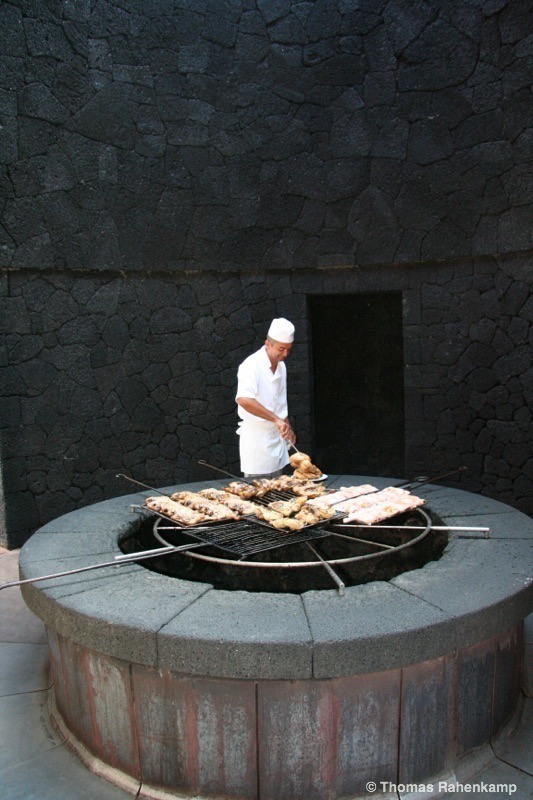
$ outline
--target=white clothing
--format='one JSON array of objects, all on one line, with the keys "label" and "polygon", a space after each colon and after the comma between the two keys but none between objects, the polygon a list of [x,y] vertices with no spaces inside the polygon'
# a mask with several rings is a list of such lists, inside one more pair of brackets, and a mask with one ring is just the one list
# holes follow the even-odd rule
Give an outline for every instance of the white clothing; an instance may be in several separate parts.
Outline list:
[{"label": "white clothing", "polygon": [[[250,474],[268,474],[283,468],[289,461],[287,442],[283,440],[275,423],[255,416],[238,405],[238,414],[241,420],[237,432],[240,438],[239,448],[242,472]],[[284,419],[288,416],[286,370],[284,362],[279,362],[273,374],[265,346],[251,355],[240,366],[238,372],[238,385],[236,398],[248,398],[255,399],[279,418]]]}]

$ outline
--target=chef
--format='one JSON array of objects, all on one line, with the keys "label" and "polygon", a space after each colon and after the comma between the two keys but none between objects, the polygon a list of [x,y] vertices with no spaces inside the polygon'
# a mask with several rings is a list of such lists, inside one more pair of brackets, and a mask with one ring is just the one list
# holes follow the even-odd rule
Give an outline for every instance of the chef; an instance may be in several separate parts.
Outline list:
[{"label": "chef", "polygon": [[264,346],[245,359],[239,367],[236,399],[240,420],[238,429],[241,470],[245,477],[269,477],[279,475],[289,461],[289,443],[294,443],[296,438],[288,419],[286,367],[284,362],[292,349],[295,328],[291,322],[284,318],[273,319],[269,328]]}]

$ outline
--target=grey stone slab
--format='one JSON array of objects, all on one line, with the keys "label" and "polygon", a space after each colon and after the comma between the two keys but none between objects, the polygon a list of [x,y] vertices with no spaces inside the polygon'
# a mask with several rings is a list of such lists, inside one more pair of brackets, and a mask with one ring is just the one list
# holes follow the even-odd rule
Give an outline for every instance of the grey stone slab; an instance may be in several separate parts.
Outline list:
[{"label": "grey stone slab", "polygon": [[[425,498],[430,508],[447,520],[451,516],[478,517],[501,514],[508,515],[512,513],[510,506],[485,496],[447,487],[440,487],[430,484],[418,490],[413,490],[414,493]],[[516,510],[517,517],[523,517],[527,520],[527,516]]]},{"label": "grey stone slab", "polygon": [[117,534],[126,533],[132,525],[139,524],[144,514],[134,510],[128,505],[123,508],[95,510],[93,506],[66,514],[44,525],[34,536],[44,533],[53,534],[83,532],[88,534],[96,532],[113,532]]},{"label": "grey stone slab", "polygon": [[209,584],[187,582],[143,570],[130,573],[126,578],[117,582],[109,580],[96,588],[65,596],[57,603],[53,626],[58,633],[85,646],[106,654],[137,663],[152,665],[157,663],[157,632],[211,589]]},{"label": "grey stone slab", "polygon": [[[487,513],[478,515],[446,514],[446,524],[451,526],[484,527],[489,528],[487,538],[496,539],[533,539],[533,520],[520,512],[511,510],[506,512]],[[464,536],[469,535],[465,532]]]},{"label": "grey stone slab", "polygon": [[23,766],[27,761],[58,746],[61,741],[56,734],[52,732],[47,723],[47,714],[48,692],[43,691],[21,694],[17,694],[0,698],[0,776],[7,770]]},{"label": "grey stone slab", "polygon": [[30,559],[34,563],[39,563],[44,565],[48,562],[54,562],[66,558],[77,558],[81,555],[104,555],[108,557],[113,552],[118,554],[119,550],[116,541],[116,537],[105,531],[67,531],[59,533],[49,533],[43,530],[33,535],[24,546],[21,558],[21,563],[23,570]]},{"label": "grey stone slab", "polygon": [[246,678],[311,678],[312,653],[310,632],[301,599],[297,595],[256,593],[237,591],[210,591],[160,630],[158,637],[158,666],[189,673],[210,676]]},{"label": "grey stone slab", "polygon": [[421,569],[404,573],[392,579],[390,583],[429,603],[456,620],[456,647],[462,648],[507,629],[518,623],[530,612],[533,605],[533,542],[521,540],[484,540],[459,540],[450,544],[439,561],[428,563]]},{"label": "grey stone slab", "polygon": [[366,484],[372,485],[379,489],[402,482],[402,479],[385,477],[367,476],[342,475],[332,476],[331,474],[326,482],[326,487],[332,489],[337,489],[344,486],[358,486]]},{"label": "grey stone slab", "polygon": [[[129,579],[132,574],[144,572],[143,568],[134,564],[124,564],[120,566],[113,566],[86,571],[70,575],[66,575],[23,585],[21,591],[23,598],[29,609],[43,621],[46,626],[53,626],[58,611],[57,604],[61,603],[62,599],[94,589],[102,589],[109,585],[111,579],[116,587],[121,581]],[[77,568],[79,562],[70,560],[54,564],[54,574],[66,571],[71,567]],[[47,572],[40,564],[36,577],[46,576]]]},{"label": "grey stone slab", "polygon": [[0,697],[27,692],[34,692],[46,689],[49,685],[48,672],[48,648],[45,644],[22,643],[8,643],[2,642],[0,646]]},{"label": "grey stone slab", "polygon": [[374,582],[360,586],[347,588],[344,597],[335,592],[311,591],[302,596],[313,639],[313,677],[321,678],[364,673],[400,667],[411,663],[436,657],[453,649],[455,637],[453,621],[448,614],[426,601],[420,599],[386,582]]}]

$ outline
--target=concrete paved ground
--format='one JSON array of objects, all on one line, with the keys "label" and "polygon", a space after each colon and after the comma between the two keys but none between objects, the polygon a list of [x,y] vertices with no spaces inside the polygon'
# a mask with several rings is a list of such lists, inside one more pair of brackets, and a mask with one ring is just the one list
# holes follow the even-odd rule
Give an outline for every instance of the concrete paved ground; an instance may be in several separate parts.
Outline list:
[{"label": "concrete paved ground", "polygon": [[[47,645],[43,624],[25,605],[18,586],[0,591],[0,800],[131,800],[135,795],[119,788],[88,770],[69,749],[62,738],[49,726],[46,705],[49,686]],[[520,800],[533,799],[533,614],[526,620],[526,646],[525,685],[528,693],[521,722],[509,743],[498,747],[493,761],[476,776],[475,782],[480,784],[480,791],[454,791],[444,796],[456,800],[507,800],[510,796]],[[0,585],[18,579],[18,551],[7,551],[0,548]],[[507,789],[495,791],[493,787],[498,784],[517,788],[512,795]]]}]

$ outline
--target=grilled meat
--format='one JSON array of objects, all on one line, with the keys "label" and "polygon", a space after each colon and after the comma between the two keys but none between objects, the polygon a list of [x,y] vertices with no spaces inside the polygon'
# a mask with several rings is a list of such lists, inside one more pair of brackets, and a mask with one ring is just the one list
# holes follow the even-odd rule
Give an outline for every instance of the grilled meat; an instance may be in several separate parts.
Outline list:
[{"label": "grilled meat", "polygon": [[269,479],[257,479],[251,484],[240,482],[231,482],[225,490],[233,494],[235,494],[243,499],[248,499],[254,497],[260,498],[266,494],[271,488]]},{"label": "grilled meat", "polygon": [[306,503],[296,515],[296,519],[302,520],[307,525],[311,525],[332,518],[335,513],[332,509],[313,506],[308,503]]},{"label": "grilled meat", "polygon": [[283,519],[283,515],[279,512],[268,507],[261,507],[261,511],[256,515],[260,518],[267,522],[272,523],[277,520]]},{"label": "grilled meat", "polygon": [[291,491],[295,494],[303,496],[309,499],[318,497],[324,495],[327,491],[323,485],[324,484],[316,484],[309,481],[303,482],[298,479],[298,484],[293,487]]},{"label": "grilled meat", "polygon": [[280,513],[285,517],[290,517],[296,514],[307,501],[307,497],[298,497],[296,498],[284,501],[277,501],[269,503],[269,508]]},{"label": "grilled meat", "polygon": [[373,524],[389,518],[405,511],[411,510],[423,505],[425,501],[421,498],[410,494],[410,492],[397,487],[389,487],[367,497],[363,496],[350,501],[348,515],[344,518],[344,522],[357,522],[363,524]]},{"label": "grilled meat", "polygon": [[229,484],[225,489],[226,491],[239,497],[243,499],[248,499],[255,496],[258,488],[248,483],[235,481]]},{"label": "grilled meat", "polygon": [[224,505],[242,516],[255,515],[262,510],[261,507],[254,503],[222,490],[213,488],[208,488],[200,491],[199,494],[208,499],[215,501]]},{"label": "grilled meat", "polygon": [[297,452],[291,456],[289,460],[291,465],[295,470],[295,477],[306,480],[321,477],[323,473],[320,469],[313,464],[309,456],[305,453]]},{"label": "grilled meat", "polygon": [[364,494],[378,492],[375,486],[368,484],[349,487],[341,487],[338,491],[318,496],[310,501],[313,506],[335,506],[337,511],[345,510],[349,510],[349,501],[354,498]]},{"label": "grilled meat", "polygon": [[211,518],[219,521],[226,520],[235,520],[239,519],[239,515],[234,511],[220,503],[206,498],[197,493],[183,491],[172,494],[171,499],[200,512]]},{"label": "grilled meat", "polygon": [[150,509],[157,512],[174,521],[183,525],[195,525],[209,520],[209,517],[202,513],[194,510],[165,496],[159,496],[155,497],[148,497],[145,501],[145,505]]},{"label": "grilled meat", "polygon": [[304,523],[300,520],[293,518],[282,517],[270,523],[277,529],[284,530],[292,530],[290,531],[300,530],[304,527]]}]

